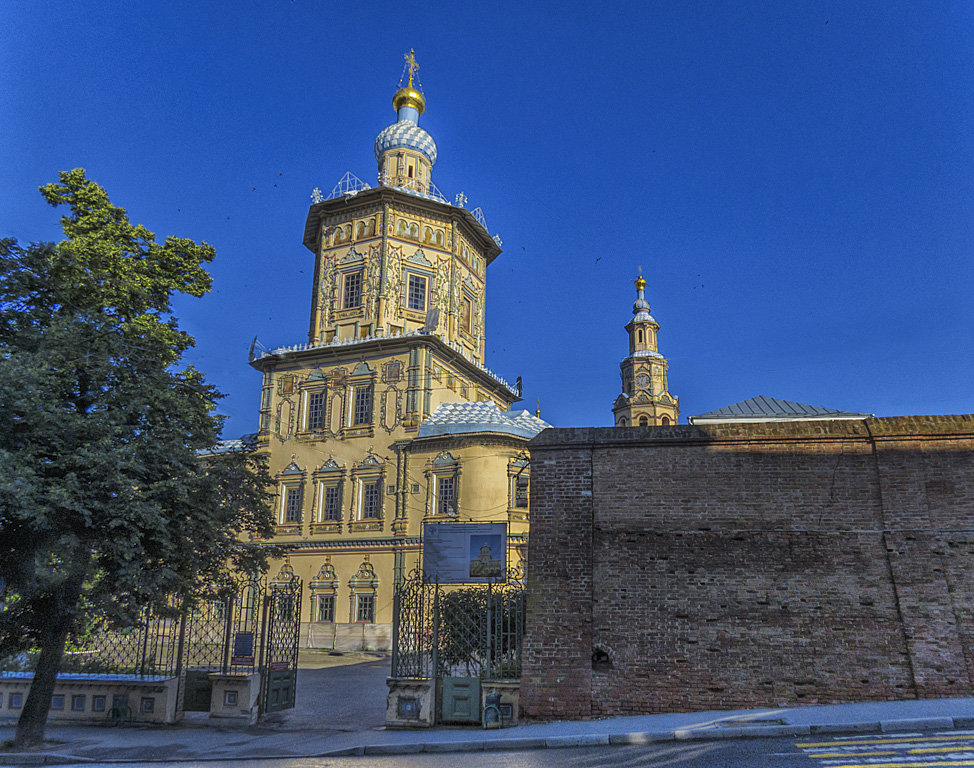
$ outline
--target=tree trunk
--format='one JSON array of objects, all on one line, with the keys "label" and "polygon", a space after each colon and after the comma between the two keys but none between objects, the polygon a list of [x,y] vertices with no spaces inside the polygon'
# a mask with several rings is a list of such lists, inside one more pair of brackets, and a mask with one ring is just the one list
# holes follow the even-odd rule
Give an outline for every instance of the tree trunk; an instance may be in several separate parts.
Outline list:
[{"label": "tree trunk", "polygon": [[87,554],[76,553],[77,557],[71,566],[65,580],[56,591],[51,602],[52,609],[48,625],[42,630],[40,651],[29,693],[18,721],[16,733],[13,743],[14,748],[27,748],[42,745],[53,692],[63,656],[66,640],[76,614],[89,558]]}]

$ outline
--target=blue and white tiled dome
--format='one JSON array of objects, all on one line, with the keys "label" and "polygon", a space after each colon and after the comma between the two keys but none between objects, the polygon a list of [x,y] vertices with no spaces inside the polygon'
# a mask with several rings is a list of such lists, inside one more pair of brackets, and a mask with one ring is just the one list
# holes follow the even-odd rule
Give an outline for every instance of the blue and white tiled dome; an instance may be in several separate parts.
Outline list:
[{"label": "blue and white tiled dome", "polygon": [[376,138],[374,149],[376,160],[379,161],[383,153],[389,150],[401,148],[417,151],[424,155],[431,164],[435,164],[437,156],[437,150],[435,142],[428,132],[414,122],[407,120],[401,120],[384,129]]}]

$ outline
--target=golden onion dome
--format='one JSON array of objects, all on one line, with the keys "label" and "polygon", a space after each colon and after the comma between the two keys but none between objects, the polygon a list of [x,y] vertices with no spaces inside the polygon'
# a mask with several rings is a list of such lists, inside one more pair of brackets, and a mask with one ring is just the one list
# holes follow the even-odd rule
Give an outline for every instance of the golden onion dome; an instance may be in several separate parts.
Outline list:
[{"label": "golden onion dome", "polygon": [[394,108],[397,112],[403,107],[411,107],[417,110],[420,115],[425,111],[426,103],[424,95],[410,84],[408,86],[401,88],[395,93],[392,103]]}]

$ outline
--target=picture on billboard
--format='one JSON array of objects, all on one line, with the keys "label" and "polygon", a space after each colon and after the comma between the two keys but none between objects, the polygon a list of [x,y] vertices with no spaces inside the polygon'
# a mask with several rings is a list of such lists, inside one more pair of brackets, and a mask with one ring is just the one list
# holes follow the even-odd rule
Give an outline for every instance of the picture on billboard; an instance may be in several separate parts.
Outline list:
[{"label": "picture on billboard", "polygon": [[[470,535],[470,556],[469,577],[492,577],[497,578],[502,576],[504,563],[503,554],[505,544],[501,535],[493,534]],[[499,553],[495,558],[494,552]]]},{"label": "picture on billboard", "polygon": [[423,547],[423,570],[427,580],[442,583],[482,583],[502,581],[506,578],[507,528],[505,523],[429,523],[424,526]]}]

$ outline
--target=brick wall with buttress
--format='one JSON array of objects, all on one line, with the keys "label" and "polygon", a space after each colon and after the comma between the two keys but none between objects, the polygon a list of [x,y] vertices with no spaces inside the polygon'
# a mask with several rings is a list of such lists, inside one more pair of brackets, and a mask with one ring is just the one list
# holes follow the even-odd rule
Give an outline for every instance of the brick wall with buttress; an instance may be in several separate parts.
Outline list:
[{"label": "brick wall with buttress", "polygon": [[548,429],[532,441],[532,505],[528,560],[528,614],[520,699],[525,717],[562,718],[857,701],[974,695],[974,415],[879,418],[862,420],[627,428]]}]

